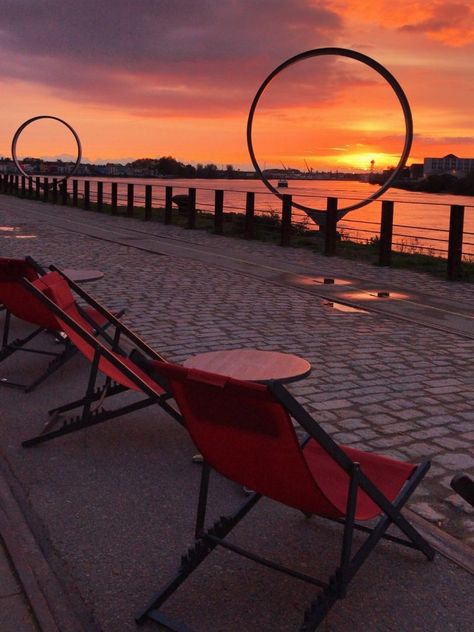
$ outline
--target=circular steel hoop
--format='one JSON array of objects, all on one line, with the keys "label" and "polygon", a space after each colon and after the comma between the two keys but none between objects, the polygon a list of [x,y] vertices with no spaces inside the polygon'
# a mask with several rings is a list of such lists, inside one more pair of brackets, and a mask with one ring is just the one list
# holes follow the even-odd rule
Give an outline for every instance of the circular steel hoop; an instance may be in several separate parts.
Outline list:
[{"label": "circular steel hoop", "polygon": [[[284,69],[298,62],[314,57],[333,55],[351,58],[361,62],[370,67],[380,74],[392,88],[398,99],[402,108],[405,122],[405,143],[399,162],[387,181],[374,193],[363,201],[338,209],[338,213],[345,213],[362,207],[378,198],[387,190],[402,171],[408,158],[413,140],[413,122],[410,107],[406,95],[395,77],[383,66],[371,58],[359,52],[348,49],[332,47],[327,47],[306,51],[288,59],[271,72],[261,85],[256,94],[250,108],[247,124],[247,145],[251,160],[256,172],[267,188],[280,199],[283,199],[283,194],[279,193],[263,174],[255,156],[252,140],[252,128],[255,111],[260,98],[269,83]],[[318,209],[292,202],[292,206],[308,213],[315,212],[325,212],[325,209]]]},{"label": "circular steel hoop", "polygon": [[[30,174],[26,173],[19,163],[16,151],[16,148],[19,136],[26,127],[33,122],[42,119],[53,119],[63,124],[70,130],[74,137],[77,145],[77,149],[78,153],[76,161],[71,172],[55,183],[58,185],[64,182],[75,173],[81,162],[82,154],[82,149],[80,140],[78,135],[70,124],[58,117],[50,115],[40,115],[29,119],[22,124],[17,130],[13,136],[11,148],[12,157],[17,168],[22,175],[30,179],[33,177]],[[54,186],[54,183],[50,183],[47,188]]]}]

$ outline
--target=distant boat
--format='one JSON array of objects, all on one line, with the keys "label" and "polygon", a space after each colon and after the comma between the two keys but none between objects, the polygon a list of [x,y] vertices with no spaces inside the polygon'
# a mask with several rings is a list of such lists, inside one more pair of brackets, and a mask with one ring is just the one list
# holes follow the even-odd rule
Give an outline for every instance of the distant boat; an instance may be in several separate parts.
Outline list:
[{"label": "distant boat", "polygon": [[279,188],[288,188],[288,182],[286,179],[282,178],[281,177],[278,181],[277,186]]}]

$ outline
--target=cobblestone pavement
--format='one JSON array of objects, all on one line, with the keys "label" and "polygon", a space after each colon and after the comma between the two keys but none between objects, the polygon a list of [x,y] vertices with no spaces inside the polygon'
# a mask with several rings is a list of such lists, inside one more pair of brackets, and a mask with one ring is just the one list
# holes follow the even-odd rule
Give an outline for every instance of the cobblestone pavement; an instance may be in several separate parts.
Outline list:
[{"label": "cobblestone pavement", "polygon": [[[448,333],[407,320],[403,321],[378,313],[338,312],[299,287],[283,287],[252,274],[252,267],[271,260],[278,269],[305,274],[356,277],[365,281],[419,291],[436,298],[474,308],[474,285],[454,284],[411,272],[377,268],[366,264],[325,257],[306,251],[232,239],[136,220],[111,217],[0,196],[0,240],[2,257],[30,254],[43,263],[53,262],[59,267],[100,268],[106,277],[87,288],[111,308],[126,307],[126,320],[149,343],[173,361],[181,361],[193,353],[246,346],[290,352],[305,356],[313,366],[312,375],[290,388],[338,442],[404,459],[431,458],[431,471],[411,503],[411,509],[474,547],[474,512],[448,487],[454,472],[465,471],[474,476],[474,338]],[[116,243],[115,230],[141,243],[142,238],[166,238],[168,244],[176,244],[176,254],[163,255]],[[225,251],[248,263],[248,274],[230,269],[218,257]],[[178,247],[183,244],[217,254],[212,264],[192,255],[182,256]],[[100,238],[74,232],[87,220],[91,235],[101,228]]]}]

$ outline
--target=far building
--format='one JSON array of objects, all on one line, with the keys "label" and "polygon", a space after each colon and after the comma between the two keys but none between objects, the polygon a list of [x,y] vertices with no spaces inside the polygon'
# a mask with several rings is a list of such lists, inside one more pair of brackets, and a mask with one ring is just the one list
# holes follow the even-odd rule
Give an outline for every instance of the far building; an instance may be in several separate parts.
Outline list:
[{"label": "far building", "polygon": [[422,163],[412,163],[409,168],[409,176],[411,180],[419,180],[423,178],[424,172],[424,164]]},{"label": "far building", "polygon": [[451,153],[441,158],[424,158],[423,173],[425,177],[432,175],[450,174],[460,178],[464,177],[474,172],[474,158],[460,158]]}]

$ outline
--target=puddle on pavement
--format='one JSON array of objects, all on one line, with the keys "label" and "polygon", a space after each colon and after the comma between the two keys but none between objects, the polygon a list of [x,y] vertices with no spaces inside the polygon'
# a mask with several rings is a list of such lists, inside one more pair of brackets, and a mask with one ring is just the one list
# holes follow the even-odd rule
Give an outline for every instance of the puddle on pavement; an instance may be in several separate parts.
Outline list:
[{"label": "puddle on pavement", "polygon": [[341,312],[347,313],[351,313],[368,314],[369,312],[360,308],[355,307],[333,301],[323,301],[322,304],[327,307],[334,309]]},{"label": "puddle on pavement", "polygon": [[0,236],[4,238],[25,239],[33,239],[37,238],[37,235],[23,234],[19,234],[19,231],[21,231],[21,226],[0,226],[0,233],[6,233]]},{"label": "puddle on pavement", "polygon": [[363,291],[351,291],[346,293],[342,293],[338,295],[340,298],[344,298],[348,300],[370,300],[405,299],[409,299],[410,295],[404,293],[381,289],[371,289]]},{"label": "puddle on pavement", "polygon": [[332,286],[341,286],[352,285],[353,281],[347,279],[337,278],[326,276],[322,276],[300,275],[294,274],[296,275],[288,275],[288,280],[291,282],[301,286],[314,286],[315,284],[328,286],[328,288]]}]

